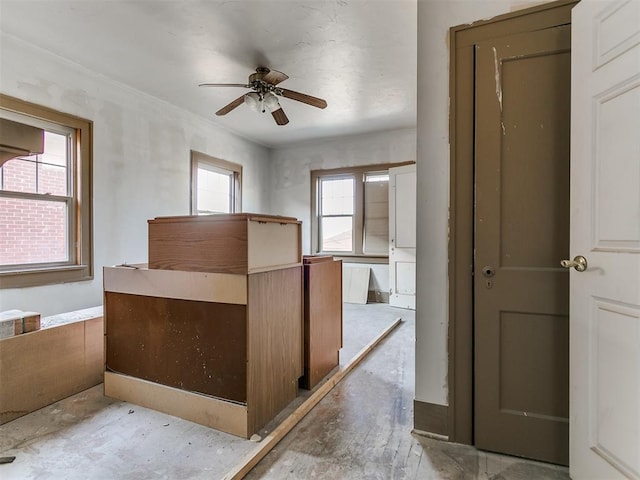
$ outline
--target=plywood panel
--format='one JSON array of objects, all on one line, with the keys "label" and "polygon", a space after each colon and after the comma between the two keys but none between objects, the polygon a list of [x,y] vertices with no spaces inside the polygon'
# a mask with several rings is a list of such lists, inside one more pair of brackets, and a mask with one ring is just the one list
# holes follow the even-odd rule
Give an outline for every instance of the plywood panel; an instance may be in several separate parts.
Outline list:
[{"label": "plywood panel", "polygon": [[311,389],[339,363],[339,351],[342,346],[342,261],[331,260],[304,265],[304,282],[305,300],[304,304],[305,360],[304,378],[302,384],[304,388]]},{"label": "plywood panel", "polygon": [[104,381],[105,395],[169,414],[235,435],[247,438],[248,436],[246,419],[247,415],[246,407],[210,397],[177,389],[132,377],[106,372]]},{"label": "plywood panel", "polygon": [[0,340],[0,419],[0,424],[7,422],[98,384],[102,381],[103,366],[102,317],[90,320],[63,325]]},{"label": "plywood panel", "polygon": [[84,321],[84,332],[85,350],[84,363],[86,375],[86,383],[92,385],[97,385],[103,381],[103,375],[105,368],[105,347],[104,322],[102,317]]},{"label": "plywood panel", "polygon": [[239,402],[246,402],[246,306],[152,297],[106,292],[105,301],[107,356],[107,369],[173,387],[215,396]]},{"label": "plywood panel", "polygon": [[242,274],[247,272],[247,253],[248,243],[246,218],[223,215],[212,215],[196,217],[180,217],[162,218],[149,221],[149,268],[175,270]]},{"label": "plywood panel", "polygon": [[292,268],[249,275],[248,330],[248,398],[249,432],[256,431],[270,420],[297,396],[298,378],[303,374],[302,355],[302,326],[303,320],[302,293],[302,271],[300,266]]},{"label": "plywood panel", "polygon": [[105,291],[133,294],[147,296],[173,298],[188,300],[215,302],[234,304],[246,304],[246,276],[229,274],[179,271],[158,269],[117,267],[104,267],[104,287]]},{"label": "plywood panel", "polygon": [[248,273],[263,270],[298,264],[301,262],[301,248],[299,233],[299,224],[293,223],[281,223],[252,220],[248,222]]},{"label": "plywood panel", "polygon": [[366,304],[367,302],[370,272],[370,267],[345,267],[343,270],[343,298],[345,303]]},{"label": "plywood panel", "polygon": [[40,329],[40,314],[35,312],[27,312],[19,310],[7,310],[9,311],[0,312],[0,339],[35,331]]}]

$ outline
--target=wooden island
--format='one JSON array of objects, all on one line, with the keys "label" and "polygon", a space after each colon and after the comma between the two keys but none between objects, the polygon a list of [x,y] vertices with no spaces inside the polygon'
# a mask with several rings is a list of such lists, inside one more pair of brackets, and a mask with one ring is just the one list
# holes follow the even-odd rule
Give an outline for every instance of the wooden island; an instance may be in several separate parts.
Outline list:
[{"label": "wooden island", "polygon": [[161,411],[243,437],[248,438],[272,419],[297,396],[298,379],[303,375],[303,313],[301,223],[294,218],[248,214],[172,217],[149,220],[149,266],[104,268],[106,354],[105,395]]}]

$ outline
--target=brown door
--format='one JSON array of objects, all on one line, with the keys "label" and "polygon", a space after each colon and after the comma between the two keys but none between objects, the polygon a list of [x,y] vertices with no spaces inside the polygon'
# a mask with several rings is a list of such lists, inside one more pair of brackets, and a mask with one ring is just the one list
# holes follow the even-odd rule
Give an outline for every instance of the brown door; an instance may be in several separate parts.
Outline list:
[{"label": "brown door", "polygon": [[475,443],[478,448],[568,465],[568,272],[560,267],[560,261],[568,257],[569,231],[570,25],[489,40],[476,46],[475,180],[476,184],[474,286],[475,358],[475,403],[474,426]]}]

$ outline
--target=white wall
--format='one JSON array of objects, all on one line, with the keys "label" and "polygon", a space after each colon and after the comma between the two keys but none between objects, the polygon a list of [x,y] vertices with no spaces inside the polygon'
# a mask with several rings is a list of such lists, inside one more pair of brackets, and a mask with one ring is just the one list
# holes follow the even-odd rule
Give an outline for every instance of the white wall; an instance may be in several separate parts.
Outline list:
[{"label": "white wall", "polygon": [[222,130],[206,119],[195,116],[159,100],[88,71],[82,67],[3,34],[0,62],[0,89],[3,93],[94,121],[93,190],[94,257],[95,279],[86,282],[0,291],[0,310],[13,309],[33,310],[49,315],[102,304],[102,266],[130,262],[147,262],[147,220],[156,216],[189,214],[190,198],[190,149],[243,165],[243,210],[269,214],[269,185],[262,180],[268,177],[268,150]]},{"label": "white wall", "polygon": [[417,203],[417,297],[416,320],[416,400],[443,405],[448,405],[447,368],[448,288],[447,260],[448,256],[449,155],[449,88],[449,28],[487,18],[520,8],[532,6],[532,2],[501,0],[487,1],[475,0],[418,0],[418,61],[417,176],[418,192]]},{"label": "white wall", "polygon": [[[397,162],[414,161],[416,157],[416,129],[411,128],[336,138],[320,141],[306,142],[302,144],[271,150],[271,195],[270,202],[273,213],[299,218],[303,223],[303,252],[308,255],[311,251],[311,194],[310,171],[315,170]],[[387,265],[371,265],[371,274],[370,289],[389,291],[388,270]]]}]

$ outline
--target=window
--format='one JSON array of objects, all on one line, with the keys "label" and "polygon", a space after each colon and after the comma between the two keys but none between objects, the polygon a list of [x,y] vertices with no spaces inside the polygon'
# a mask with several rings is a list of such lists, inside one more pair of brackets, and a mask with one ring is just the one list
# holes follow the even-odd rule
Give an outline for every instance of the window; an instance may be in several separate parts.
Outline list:
[{"label": "window", "polygon": [[[19,156],[9,159],[0,166],[0,274],[0,287],[12,288],[92,279],[91,160],[92,122],[0,94],[0,118],[44,130],[44,153]],[[15,132],[5,128],[1,144],[13,145]]]},{"label": "window", "polygon": [[339,256],[354,257],[351,262],[360,257],[368,261],[385,261],[388,256],[388,209],[389,181],[388,168],[402,164],[388,164],[329,170],[311,171],[312,197],[312,248],[314,253],[330,253]]},{"label": "window", "polygon": [[202,215],[220,213],[232,213],[241,211],[241,186],[242,166],[222,160],[217,159],[192,150],[191,154],[192,178],[192,197],[191,210],[192,214]]},{"label": "window", "polygon": [[320,251],[333,252],[353,252],[353,237],[355,189],[355,179],[353,175],[346,176],[328,176],[319,178],[319,200],[318,219]]}]

